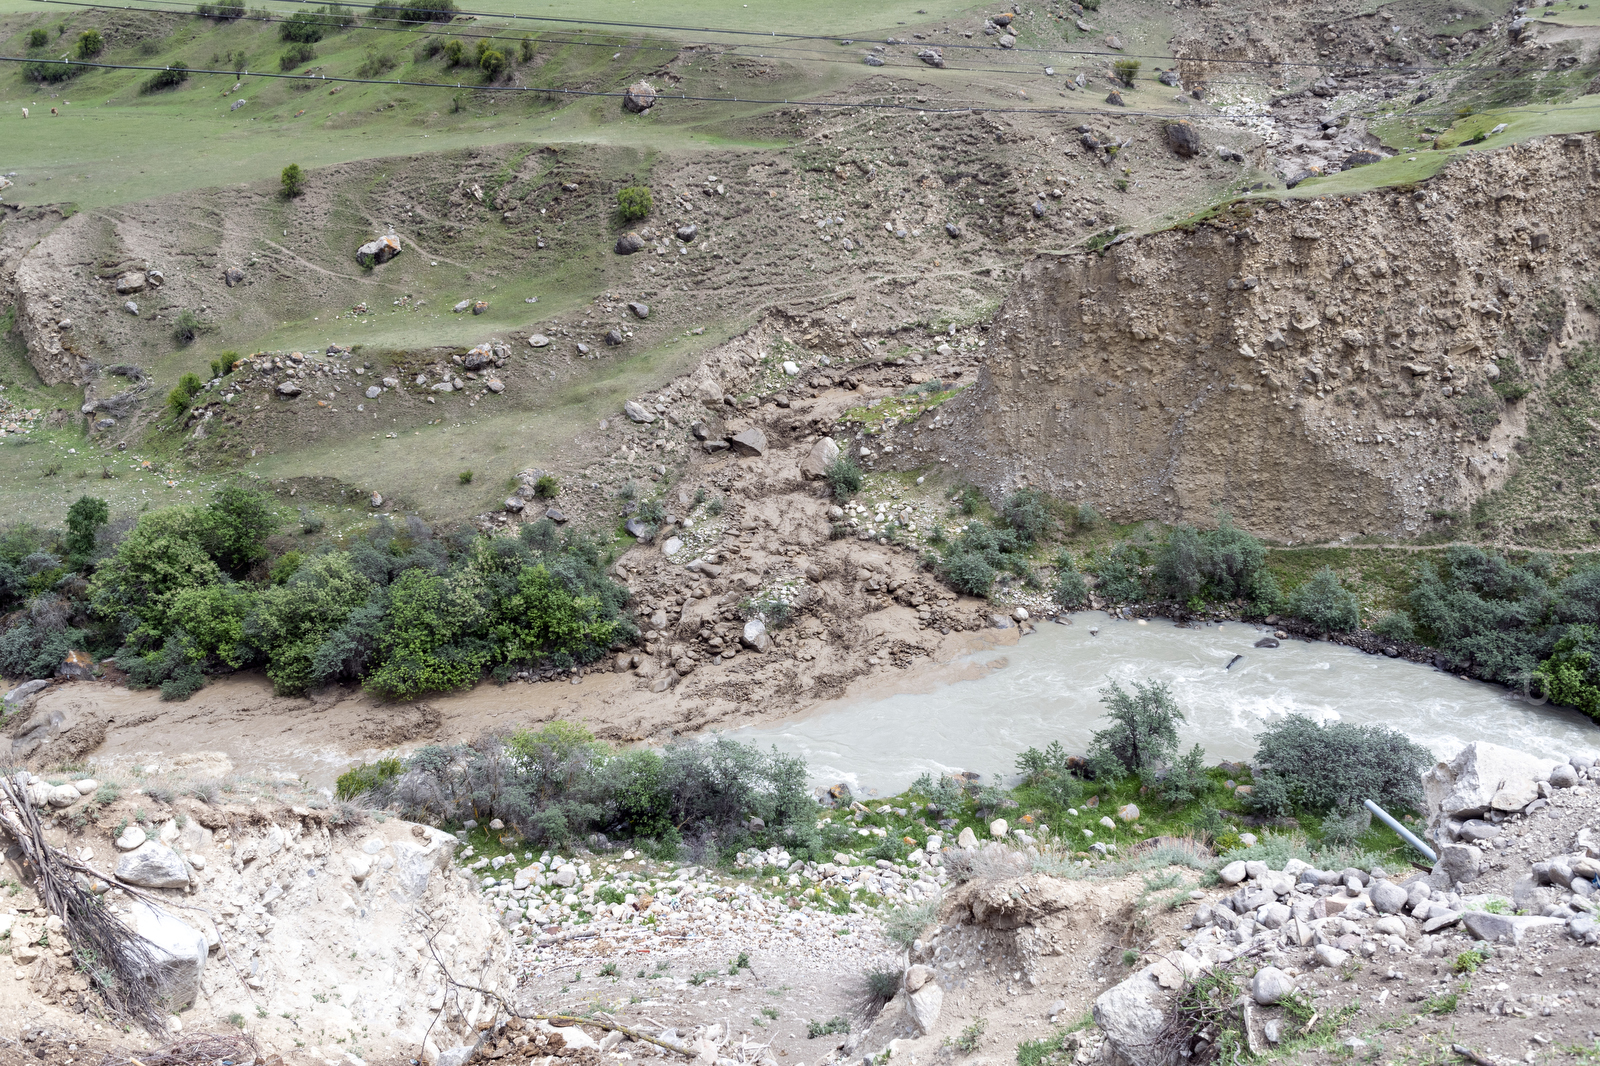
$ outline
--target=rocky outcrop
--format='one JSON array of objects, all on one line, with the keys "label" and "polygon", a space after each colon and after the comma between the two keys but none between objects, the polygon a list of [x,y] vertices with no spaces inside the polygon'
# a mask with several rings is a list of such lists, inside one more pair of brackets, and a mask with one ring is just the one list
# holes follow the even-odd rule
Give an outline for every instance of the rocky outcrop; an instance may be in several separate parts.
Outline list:
[{"label": "rocky outcrop", "polygon": [[1587,277],[1571,265],[1585,252],[1586,183],[1600,156],[1593,136],[1567,136],[1460,159],[1421,187],[1383,190],[1352,198],[1241,203],[1209,222],[1113,244],[1101,254],[1041,257],[1030,264],[996,318],[977,386],[893,435],[899,464],[938,465],[999,495],[1025,484],[1097,507],[1120,520],[1205,521],[1220,507],[1257,532],[1289,540],[1367,533],[1407,535],[1426,529],[1432,513],[1463,510],[1505,480],[1524,416],[1490,389],[1504,367],[1538,382],[1586,327],[1574,295]]}]

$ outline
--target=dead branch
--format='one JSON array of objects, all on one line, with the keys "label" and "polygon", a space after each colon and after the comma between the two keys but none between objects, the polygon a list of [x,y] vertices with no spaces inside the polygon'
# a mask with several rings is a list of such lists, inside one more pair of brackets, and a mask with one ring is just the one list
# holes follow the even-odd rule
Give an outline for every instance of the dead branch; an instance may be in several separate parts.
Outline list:
[{"label": "dead branch", "polygon": [[211,1066],[224,1060],[240,1063],[263,1060],[260,1048],[253,1036],[242,1031],[237,1033],[194,1034],[152,1051],[133,1052],[123,1049],[102,1059],[100,1066]]},{"label": "dead branch", "polygon": [[494,1000],[507,1015],[527,1021],[546,1021],[555,1026],[589,1025],[623,1034],[633,1040],[654,1045],[690,1058],[696,1057],[696,1052],[677,1044],[653,1037],[627,1026],[594,1018],[573,1016],[561,1014],[523,1014],[498,993],[454,979],[435,947],[434,936],[430,934],[427,941],[431,954],[443,973],[447,983],[456,988],[477,993]]},{"label": "dead branch", "polygon": [[76,967],[85,974],[114,1014],[158,1037],[166,1035],[166,1013],[149,978],[157,969],[156,946],[130,928],[104,904],[104,900],[74,879],[74,875],[95,876],[93,872],[47,843],[42,826],[19,781],[0,776],[0,827],[16,840],[23,853],[22,867],[33,875],[36,892],[49,911],[62,921]]}]

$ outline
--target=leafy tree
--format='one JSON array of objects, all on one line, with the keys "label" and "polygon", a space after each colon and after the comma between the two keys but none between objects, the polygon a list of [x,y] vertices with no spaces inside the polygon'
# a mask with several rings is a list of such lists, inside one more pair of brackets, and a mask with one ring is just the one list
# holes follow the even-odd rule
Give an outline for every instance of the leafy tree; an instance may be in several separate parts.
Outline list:
[{"label": "leafy tree", "polygon": [[63,545],[69,556],[86,559],[94,552],[98,532],[109,520],[109,507],[105,500],[84,495],[71,505],[66,516],[67,535]]},{"label": "leafy tree", "polygon": [[110,557],[99,564],[88,588],[91,610],[132,641],[145,646],[160,643],[171,628],[173,600],[182,590],[222,583],[225,575],[200,544],[208,526],[205,513],[196,507],[180,506],[147,513],[127,534]]},{"label": "leafy tree", "polygon": [[80,33],[76,41],[75,52],[77,58],[85,60],[91,59],[101,54],[105,47],[105,42],[101,33],[95,29],[89,29]]},{"label": "leafy tree", "polygon": [[483,50],[479,56],[478,65],[484,76],[486,81],[494,81],[504,72],[508,64],[504,53],[496,49],[488,48]]},{"label": "leafy tree", "polygon": [[1414,629],[1410,616],[1404,611],[1393,611],[1383,615],[1372,626],[1373,632],[1381,636],[1400,641],[1410,641],[1414,639]]},{"label": "leafy tree", "polygon": [[1235,526],[1228,514],[1220,515],[1218,528],[1205,534],[1206,551],[1201,570],[1217,596],[1224,598],[1242,598],[1250,596],[1264,570],[1266,551],[1261,540]]},{"label": "leafy tree", "polygon": [[1212,786],[1205,773],[1204,762],[1204,749],[1197,743],[1188,752],[1178,758],[1164,771],[1145,775],[1148,787],[1169,807],[1177,807],[1191,803],[1203,796]]},{"label": "leafy tree", "polygon": [[269,497],[257,491],[233,485],[217,490],[207,508],[203,543],[211,556],[234,576],[241,577],[268,555],[266,540],[281,524]]},{"label": "leafy tree", "polygon": [[1432,754],[1393,729],[1373,725],[1357,726],[1337,721],[1322,725],[1303,715],[1291,715],[1269,725],[1258,737],[1255,803],[1271,814],[1283,815],[1298,810],[1313,814],[1356,811],[1370,798],[1391,812],[1420,809],[1423,801],[1419,774],[1434,762]]},{"label": "leafy tree", "polygon": [[326,32],[327,24],[324,16],[309,12],[297,12],[279,24],[279,32],[280,40],[286,42],[314,43],[320,41]]},{"label": "leafy tree", "polygon": [[1113,69],[1116,76],[1126,87],[1130,88],[1134,86],[1136,76],[1142,65],[1141,61],[1134,59],[1119,59],[1113,62]]},{"label": "leafy tree", "polygon": [[618,190],[618,215],[624,222],[640,220],[648,217],[653,209],[653,199],[650,189],[645,186],[629,186]]},{"label": "leafy tree", "polygon": [[235,584],[215,584],[184,589],[173,595],[172,616],[180,620],[190,645],[199,658],[209,658],[235,669],[245,666],[255,657],[244,641],[244,622],[256,605],[256,596],[250,587]]},{"label": "leafy tree", "polygon": [[71,650],[82,647],[87,636],[82,631],[62,626],[53,626],[23,619],[0,632],[0,676],[13,679],[51,678]]},{"label": "leafy tree", "polygon": [[495,660],[508,663],[527,663],[554,652],[562,652],[579,661],[592,661],[607,649],[616,631],[615,623],[603,618],[602,606],[596,598],[574,595],[554,578],[544,565],[524,566],[517,576],[515,591],[497,599],[489,631]]},{"label": "leafy tree", "polygon": [[382,662],[366,679],[367,688],[393,699],[406,699],[427,691],[442,691],[465,687],[478,679],[493,654],[487,642],[474,638],[472,632],[482,612],[471,585],[419,570],[407,570],[390,586],[390,602],[379,644]]},{"label": "leafy tree", "polygon": [[[327,648],[358,611],[367,605],[376,585],[356,569],[347,553],[329,553],[306,560],[285,583],[261,591],[256,608],[245,625],[249,638],[266,660],[266,673],[280,694],[299,694],[340,674],[347,657]],[[346,632],[337,642],[341,651],[354,640],[354,635]]]},{"label": "leafy tree", "polygon": [[1140,575],[1140,568],[1133,547],[1120,543],[1096,560],[1090,570],[1096,578],[1096,591],[1103,599],[1113,603],[1127,603],[1142,599],[1145,593]]},{"label": "leafy tree", "polygon": [[1170,761],[1177,748],[1177,724],[1186,721],[1167,684],[1152,680],[1134,681],[1132,693],[1114,682],[1101,691],[1101,701],[1107,708],[1106,716],[1113,725],[1093,734],[1089,750],[1089,762],[1097,777],[1115,778],[1150,773]]},{"label": "leafy tree", "polygon": [[305,183],[305,175],[298,163],[291,163],[284,167],[280,176],[280,184],[283,197],[287,199],[297,198],[303,195]]},{"label": "leafy tree", "polygon": [[1158,555],[1155,567],[1155,575],[1159,586],[1178,602],[1185,603],[1197,597],[1205,581],[1206,549],[1193,525],[1181,524],[1171,530],[1167,541]]},{"label": "leafy tree", "polygon": [[1359,603],[1354,594],[1343,587],[1331,568],[1325,567],[1290,594],[1286,605],[1289,613],[1325,632],[1354,630],[1359,624],[1360,618]]},{"label": "leafy tree", "polygon": [[1553,702],[1575,708],[1600,720],[1600,666],[1600,632],[1593,624],[1572,625],[1555,644],[1550,657],[1541,663],[1535,675],[1541,687]]},{"label": "leafy tree", "polygon": [[1546,623],[1554,616],[1582,620],[1587,611],[1585,597],[1589,587],[1579,574],[1562,585],[1565,597],[1553,595],[1545,576],[1535,568],[1513,564],[1497,553],[1466,546],[1454,546],[1446,551],[1443,571],[1424,561],[1418,568],[1418,581],[1410,596],[1411,616],[1423,633],[1432,637],[1432,643],[1456,661],[1489,678],[1513,683],[1530,676],[1550,653],[1558,632]]},{"label": "leafy tree", "polygon": [[28,47],[34,49],[46,47],[49,43],[49,38],[48,31],[42,28],[34,28],[29,31],[27,42]]}]

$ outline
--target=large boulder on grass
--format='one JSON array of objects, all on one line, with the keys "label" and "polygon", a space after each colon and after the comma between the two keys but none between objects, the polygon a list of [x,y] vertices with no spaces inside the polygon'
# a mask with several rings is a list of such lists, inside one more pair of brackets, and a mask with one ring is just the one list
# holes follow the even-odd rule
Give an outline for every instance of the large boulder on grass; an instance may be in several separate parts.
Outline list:
[{"label": "large boulder on grass", "polygon": [[356,256],[358,263],[366,268],[382,264],[399,255],[402,249],[398,237],[393,234],[388,234],[360,246],[357,251]]},{"label": "large boulder on grass", "polygon": [[638,114],[649,110],[656,101],[657,95],[656,91],[647,81],[641,80],[628,87],[623,99],[623,107],[630,112]]}]

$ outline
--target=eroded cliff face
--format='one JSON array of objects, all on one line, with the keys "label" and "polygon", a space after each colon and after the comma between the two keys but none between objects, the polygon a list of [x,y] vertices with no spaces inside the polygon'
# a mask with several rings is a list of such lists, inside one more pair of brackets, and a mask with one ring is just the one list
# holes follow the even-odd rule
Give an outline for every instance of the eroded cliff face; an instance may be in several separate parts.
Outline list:
[{"label": "eroded cliff face", "polygon": [[1507,403],[1492,389],[1495,382],[1537,384],[1593,333],[1590,256],[1600,209],[1592,200],[1600,147],[1589,135],[1552,138],[1460,160],[1423,185],[1350,198],[1240,205],[1212,221],[1115,245],[1103,254],[1034,260],[996,317],[977,385],[895,434],[897,464],[941,464],[996,495],[1027,484],[1064,499],[1088,501],[1116,520],[1207,521],[1220,508],[1257,533],[1290,540],[1422,532],[1443,512],[1460,512],[1504,481],[1532,399]]}]

